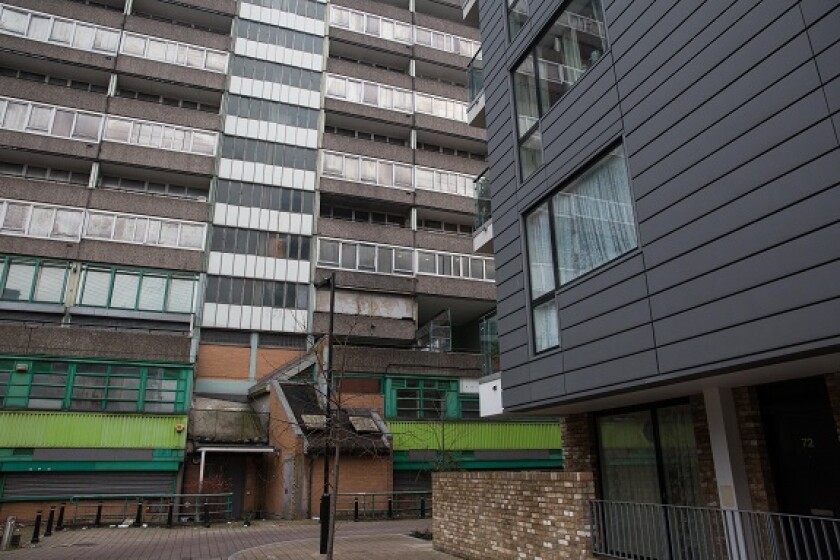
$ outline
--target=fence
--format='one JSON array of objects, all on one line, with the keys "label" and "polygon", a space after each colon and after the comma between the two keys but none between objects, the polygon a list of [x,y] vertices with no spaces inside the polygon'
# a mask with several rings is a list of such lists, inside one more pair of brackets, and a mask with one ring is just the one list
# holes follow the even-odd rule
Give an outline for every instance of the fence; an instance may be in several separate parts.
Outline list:
[{"label": "fence", "polygon": [[179,524],[222,522],[230,520],[232,516],[232,493],[223,494],[186,494],[130,496],[122,495],[74,496],[67,503],[65,508],[64,525],[104,526],[123,523],[128,521],[135,525],[148,524],[173,526]]},{"label": "fence", "polygon": [[431,515],[432,507],[432,491],[393,491],[395,492],[371,493],[337,493],[336,498],[336,517],[357,520],[366,520],[390,518],[424,518]]},{"label": "fence", "polygon": [[593,500],[589,502],[592,527],[592,549],[595,554],[613,558],[642,558],[657,560],[840,560],[840,519],[772,513],[710,508]]}]

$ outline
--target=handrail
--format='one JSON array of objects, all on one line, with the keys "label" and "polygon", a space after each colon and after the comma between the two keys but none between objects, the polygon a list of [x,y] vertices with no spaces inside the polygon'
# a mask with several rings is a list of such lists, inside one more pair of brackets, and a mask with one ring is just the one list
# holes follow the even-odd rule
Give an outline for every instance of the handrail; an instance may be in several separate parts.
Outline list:
[{"label": "handrail", "polygon": [[840,519],[814,516],[703,507],[596,500],[590,500],[589,505],[592,530],[592,552],[597,555],[614,558],[669,558],[673,560],[686,560],[696,558],[711,560],[804,560],[840,557]]}]

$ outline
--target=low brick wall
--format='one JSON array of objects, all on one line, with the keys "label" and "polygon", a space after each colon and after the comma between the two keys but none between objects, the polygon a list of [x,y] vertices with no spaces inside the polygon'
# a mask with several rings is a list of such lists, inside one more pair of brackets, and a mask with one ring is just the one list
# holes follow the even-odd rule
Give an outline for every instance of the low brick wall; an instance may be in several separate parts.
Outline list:
[{"label": "low brick wall", "polygon": [[433,512],[434,548],[469,560],[518,560],[591,559],[591,535],[587,500],[594,498],[594,480],[591,472],[504,472],[476,472],[433,473]]}]

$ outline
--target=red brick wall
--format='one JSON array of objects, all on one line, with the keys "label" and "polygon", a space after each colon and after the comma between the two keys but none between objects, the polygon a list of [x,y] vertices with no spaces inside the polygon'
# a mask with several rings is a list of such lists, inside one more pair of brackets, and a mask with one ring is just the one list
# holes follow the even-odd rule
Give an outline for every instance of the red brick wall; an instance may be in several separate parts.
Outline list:
[{"label": "red brick wall", "polygon": [[[238,380],[249,380],[249,372],[251,351],[250,346],[200,344],[196,366],[196,378],[204,378]],[[298,357],[303,351],[299,349],[271,348],[260,347],[257,352],[256,369],[255,374],[257,379],[261,379],[275,369]]]},{"label": "red brick wall", "polygon": [[569,415],[563,418],[563,438],[564,470],[579,473],[588,472],[593,474],[593,480],[597,480],[599,470],[598,445],[597,433],[594,416],[589,413]]},{"label": "red brick wall", "polygon": [[[393,466],[392,457],[390,455],[381,457],[373,456],[341,456],[339,462],[339,470],[338,493],[378,492],[385,493],[392,491],[393,487]],[[323,457],[314,459],[312,471],[312,481],[310,499],[310,506],[313,515],[318,515],[320,501],[323,491]],[[342,502],[342,507],[346,506]]]},{"label": "red brick wall", "polygon": [[770,467],[756,387],[737,387],[733,392],[742,442],[745,466],[749,479],[750,492],[753,511],[777,511],[777,506]]}]

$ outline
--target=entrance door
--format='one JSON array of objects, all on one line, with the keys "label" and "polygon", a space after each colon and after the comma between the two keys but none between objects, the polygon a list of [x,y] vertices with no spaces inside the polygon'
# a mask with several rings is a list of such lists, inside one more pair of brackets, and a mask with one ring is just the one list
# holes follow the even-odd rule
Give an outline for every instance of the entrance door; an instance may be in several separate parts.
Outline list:
[{"label": "entrance door", "polygon": [[807,379],[768,385],[759,388],[759,393],[769,457],[780,511],[786,513],[840,518],[840,444],[825,382],[821,376]]}]

